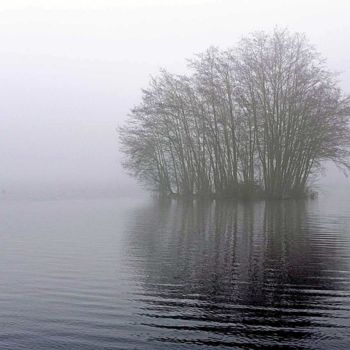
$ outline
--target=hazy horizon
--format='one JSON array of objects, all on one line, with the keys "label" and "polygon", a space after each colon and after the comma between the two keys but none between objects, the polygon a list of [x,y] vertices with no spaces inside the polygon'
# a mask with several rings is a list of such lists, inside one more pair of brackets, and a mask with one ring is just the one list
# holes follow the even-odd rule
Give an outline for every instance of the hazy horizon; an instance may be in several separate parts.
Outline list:
[{"label": "hazy horizon", "polygon": [[[2,100],[0,111],[1,144],[0,160],[2,167],[0,190],[19,193],[49,192],[58,193],[74,192],[115,193],[135,193],[140,188],[134,179],[129,177],[122,168],[116,130],[125,120],[130,109],[139,102],[142,88],[146,87],[150,76],[156,74],[162,66],[175,74],[185,72],[187,59],[213,45],[223,48],[234,45],[243,36],[252,31],[261,30],[271,31],[275,26],[286,27],[293,32],[303,32],[327,60],[329,69],[341,72],[339,79],[345,92],[350,94],[350,50],[345,41],[350,29],[348,18],[350,3],[345,1],[311,1],[307,2],[252,1],[248,3],[227,1],[192,1],[76,1],[31,1],[29,7],[25,1],[3,1],[0,7],[1,42],[0,53],[2,83],[1,88]],[[348,180],[332,166],[326,177],[321,178],[320,184],[330,186],[350,184]]]},{"label": "hazy horizon", "polygon": [[[350,47],[346,41],[350,33],[350,1],[282,0],[1,0],[0,5],[0,97],[0,240],[0,348],[15,350],[71,349],[76,350],[136,349],[140,350],[269,349],[349,349],[350,337],[350,179],[329,162],[317,170],[320,159],[332,159],[350,167],[349,101],[338,93],[350,94]],[[130,172],[145,177],[157,192],[148,191],[123,169],[122,160],[125,155]],[[324,68],[310,45],[294,33],[302,33],[326,60]],[[172,74],[164,74],[145,92],[151,78],[164,68]],[[190,73],[186,61],[205,51],[209,54],[198,57]],[[120,132],[121,152],[117,130],[129,119],[131,123]],[[265,31],[268,35],[250,34]]]}]

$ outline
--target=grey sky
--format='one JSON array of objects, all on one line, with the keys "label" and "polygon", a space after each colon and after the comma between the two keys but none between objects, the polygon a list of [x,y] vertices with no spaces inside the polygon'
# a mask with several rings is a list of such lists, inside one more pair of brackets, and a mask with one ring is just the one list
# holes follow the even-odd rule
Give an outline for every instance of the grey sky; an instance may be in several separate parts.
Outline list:
[{"label": "grey sky", "polygon": [[[124,121],[128,110],[140,99],[140,89],[146,86],[149,76],[156,73],[161,66],[180,73],[184,71],[186,59],[212,45],[227,47],[233,45],[243,35],[255,30],[271,30],[275,25],[306,33],[310,40],[327,59],[329,68],[342,72],[340,79],[345,91],[350,92],[350,47],[347,40],[350,35],[350,1],[267,1],[202,1],[196,0],[178,1],[156,0],[35,1],[1,0],[0,5],[0,74],[1,78],[0,131],[0,188],[21,188],[32,187],[59,188],[66,186],[70,188],[113,188],[124,192],[135,187],[133,180],[125,176],[121,169],[115,127]],[[346,181],[332,170],[326,181]]]}]

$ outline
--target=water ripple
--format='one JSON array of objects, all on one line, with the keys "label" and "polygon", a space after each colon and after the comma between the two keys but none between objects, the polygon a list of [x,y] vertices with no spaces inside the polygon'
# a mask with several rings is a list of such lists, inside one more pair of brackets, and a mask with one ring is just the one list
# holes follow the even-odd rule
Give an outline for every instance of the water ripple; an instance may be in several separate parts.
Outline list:
[{"label": "water ripple", "polygon": [[117,200],[30,202],[12,202],[2,206],[2,221],[0,229],[0,349],[21,350],[74,349],[81,350],[119,349],[318,349],[347,349],[350,341],[350,213],[345,205],[321,199],[314,201],[296,201],[245,203],[146,200],[125,204]]}]

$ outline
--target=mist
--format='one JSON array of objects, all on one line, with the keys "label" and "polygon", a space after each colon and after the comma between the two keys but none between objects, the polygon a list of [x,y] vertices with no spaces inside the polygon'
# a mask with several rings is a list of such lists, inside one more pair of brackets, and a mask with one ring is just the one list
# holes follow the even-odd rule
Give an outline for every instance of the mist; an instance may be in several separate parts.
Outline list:
[{"label": "mist", "polygon": [[126,349],[193,350],[214,349],[349,349],[350,339],[350,180],[334,164],[350,169],[350,44],[350,0],[249,0],[1,0],[0,5],[0,294],[0,349],[22,350],[73,349],[85,350]]},{"label": "mist", "polygon": [[[219,1],[121,1],[31,1],[29,6],[27,1],[2,1],[0,8],[0,65],[2,102],[0,106],[0,161],[1,165],[0,190],[18,195],[52,194],[57,195],[125,195],[140,192],[140,187],[122,168],[116,128],[124,122],[130,109],[140,101],[142,87],[146,87],[150,76],[156,74],[163,66],[175,73],[183,73],[186,69],[186,59],[212,45],[227,48],[236,43],[244,34],[257,30],[271,30],[276,26],[304,33],[327,60],[328,67],[339,72],[340,83],[345,92],[350,92],[350,49],[346,42],[350,29],[348,18],[350,3],[346,1],[312,1],[306,2],[256,1],[243,2]],[[335,167],[327,166],[328,170],[318,186],[325,189],[350,183]]]}]

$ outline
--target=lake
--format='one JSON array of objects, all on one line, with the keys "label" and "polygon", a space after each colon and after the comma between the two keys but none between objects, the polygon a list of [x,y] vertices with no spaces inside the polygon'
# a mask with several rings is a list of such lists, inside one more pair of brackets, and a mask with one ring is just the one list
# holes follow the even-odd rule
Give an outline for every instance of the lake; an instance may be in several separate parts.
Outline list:
[{"label": "lake", "polygon": [[235,203],[225,201],[201,202],[150,198],[29,200],[4,200],[0,202],[0,349],[17,350],[77,349],[81,350],[128,349],[348,349],[350,345],[350,198],[323,195],[315,200],[308,200]]}]

